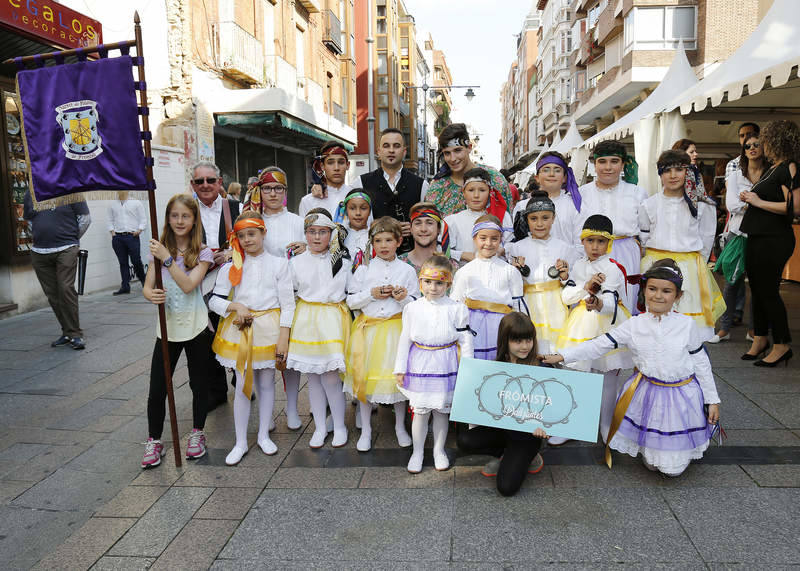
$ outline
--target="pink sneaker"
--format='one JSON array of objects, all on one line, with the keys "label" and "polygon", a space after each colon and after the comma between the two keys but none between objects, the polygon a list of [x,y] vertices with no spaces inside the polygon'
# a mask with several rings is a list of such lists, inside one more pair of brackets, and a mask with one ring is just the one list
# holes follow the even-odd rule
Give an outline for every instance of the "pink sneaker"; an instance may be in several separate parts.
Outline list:
[{"label": "pink sneaker", "polygon": [[193,429],[191,434],[188,439],[186,454],[186,459],[196,459],[200,458],[206,454],[206,438],[203,430]]},{"label": "pink sneaker", "polygon": [[145,450],[141,466],[144,469],[158,466],[161,462],[161,459],[164,454],[164,448],[163,444],[160,440],[156,440],[149,437],[145,444]]}]

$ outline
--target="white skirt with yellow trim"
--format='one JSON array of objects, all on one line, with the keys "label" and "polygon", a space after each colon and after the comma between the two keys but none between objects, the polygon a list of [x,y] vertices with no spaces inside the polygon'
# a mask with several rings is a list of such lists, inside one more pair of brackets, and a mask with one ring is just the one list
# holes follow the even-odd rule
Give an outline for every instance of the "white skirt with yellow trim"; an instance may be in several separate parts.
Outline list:
[{"label": "white skirt with yellow trim", "polygon": [[402,329],[402,321],[399,313],[395,319],[379,319],[369,318],[362,313],[354,320],[347,351],[347,370],[344,380],[344,390],[353,397],[372,403],[393,404],[407,399],[397,388],[394,368],[398,345]]},{"label": "white skirt with yellow trim", "polygon": [[330,304],[326,303],[308,302],[298,298],[291,330],[286,367],[304,373],[320,374],[337,370],[343,374],[346,370],[344,357],[352,320],[349,311],[344,301]]},{"label": "white skirt with yellow trim", "polygon": [[562,300],[561,295],[561,283],[557,280],[532,284],[524,284],[524,298],[528,308],[532,322],[536,329],[538,350],[540,354],[552,352],[561,333],[568,316],[569,310]]},{"label": "white skirt with yellow trim", "polygon": [[[276,308],[254,318],[251,328],[253,337],[253,369],[275,368],[276,345],[280,331],[280,310]],[[216,353],[216,358],[223,366],[235,369],[240,346],[241,332],[233,322],[236,317],[236,313],[232,312],[220,321],[211,349]]]},{"label": "white skirt with yellow trim", "polygon": [[647,248],[641,267],[643,274],[655,261],[666,258],[671,258],[676,262],[683,275],[682,296],[672,309],[678,312],[693,318],[700,330],[704,340],[710,339],[714,333],[714,325],[718,318],[725,312],[726,306],[722,294],[712,273],[698,252],[673,252]]},{"label": "white skirt with yellow trim", "polygon": [[[562,332],[556,344],[556,351],[582,343],[604,334],[630,318],[630,313],[621,302],[617,305],[616,320],[612,326],[613,314],[601,314],[600,312],[587,310],[585,302],[581,301],[571,311]],[[591,370],[605,372],[614,370],[631,368],[633,365],[630,353],[626,348],[619,348],[614,350],[600,358],[593,360],[580,361],[569,365],[571,369],[587,372]]]}]

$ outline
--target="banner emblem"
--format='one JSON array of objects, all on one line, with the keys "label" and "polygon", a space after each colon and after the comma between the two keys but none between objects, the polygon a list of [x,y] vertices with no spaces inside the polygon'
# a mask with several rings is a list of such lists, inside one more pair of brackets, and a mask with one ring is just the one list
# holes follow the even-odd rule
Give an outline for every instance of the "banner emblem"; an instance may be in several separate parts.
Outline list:
[{"label": "banner emblem", "polygon": [[73,160],[90,160],[95,158],[103,152],[102,145],[102,140],[97,127],[99,119],[95,100],[81,100],[66,103],[55,108],[57,115],[56,120],[61,127],[64,134],[64,138],[61,145],[65,152],[66,157]]}]

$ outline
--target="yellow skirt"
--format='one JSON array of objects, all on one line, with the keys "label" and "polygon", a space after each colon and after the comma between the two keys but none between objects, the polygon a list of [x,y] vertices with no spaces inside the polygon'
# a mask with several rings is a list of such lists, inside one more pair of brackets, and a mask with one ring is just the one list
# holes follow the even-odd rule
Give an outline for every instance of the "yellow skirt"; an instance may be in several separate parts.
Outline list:
[{"label": "yellow skirt", "polygon": [[[251,329],[253,340],[253,369],[275,368],[275,350],[280,331],[280,308],[275,308],[253,318]],[[211,349],[216,353],[218,361],[225,367],[235,368],[240,348],[242,333],[233,322],[236,317],[236,313],[232,312],[220,321]]]},{"label": "yellow skirt", "polygon": [[405,396],[397,389],[394,368],[397,349],[402,329],[402,313],[384,319],[368,317],[362,313],[354,321],[347,350],[347,372],[344,379],[344,391],[364,402],[390,404],[406,400]]},{"label": "yellow skirt", "polygon": [[682,289],[683,293],[680,300],[675,304],[674,309],[683,314],[694,318],[698,326],[702,328],[713,328],[716,321],[725,311],[726,307],[722,294],[711,271],[698,252],[673,252],[655,249],[647,248],[641,263],[641,272],[646,271],[655,261],[666,258],[671,258],[676,262],[682,273],[684,279]]},{"label": "yellow skirt", "polygon": [[330,371],[337,370],[342,373],[346,371],[344,354],[348,341],[352,319],[348,308],[344,301],[336,303],[328,303],[308,302],[298,298],[296,306],[290,337],[287,361],[287,367],[305,373],[321,374]]},{"label": "yellow skirt", "polygon": [[557,280],[532,284],[524,284],[524,296],[532,322],[536,329],[539,353],[550,352],[554,348],[563,328],[568,316],[568,308],[563,302],[561,296],[561,283]]},{"label": "yellow skirt", "polygon": [[[621,301],[618,303],[616,320],[612,326],[613,314],[601,314],[600,312],[587,310],[585,301],[582,301],[572,309],[556,344],[557,351],[580,344],[604,334],[630,318],[630,313]],[[633,365],[629,353],[625,348],[614,350],[602,357],[591,361],[580,361],[569,367],[577,370],[588,371],[592,369],[604,372],[621,368],[629,368]]]}]

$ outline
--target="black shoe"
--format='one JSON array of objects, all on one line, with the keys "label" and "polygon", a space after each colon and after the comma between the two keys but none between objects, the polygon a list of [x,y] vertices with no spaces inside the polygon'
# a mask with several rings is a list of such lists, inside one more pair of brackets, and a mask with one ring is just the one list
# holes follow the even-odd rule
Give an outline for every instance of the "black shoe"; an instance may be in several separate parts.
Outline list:
[{"label": "black shoe", "polygon": [[769,348],[765,348],[765,349],[754,355],[749,353],[746,353],[741,356],[741,360],[748,361],[755,361],[759,359],[765,355],[768,349]]},{"label": "black shoe", "polygon": [[125,294],[130,294],[130,288],[125,289],[121,288],[111,294],[115,296]]},{"label": "black shoe", "polygon": [[55,341],[51,343],[51,347],[56,347],[63,346],[69,344],[72,340],[69,336],[63,335],[60,337]]},{"label": "black shoe", "polygon": [[85,343],[83,339],[79,337],[75,337],[77,338],[72,338],[70,342],[70,346],[75,350],[84,350],[85,348]]},{"label": "black shoe", "polygon": [[763,359],[755,362],[753,366],[772,368],[783,362],[788,368],[788,361],[792,358],[793,354],[792,350],[788,349],[784,354],[775,361],[770,362]]}]

